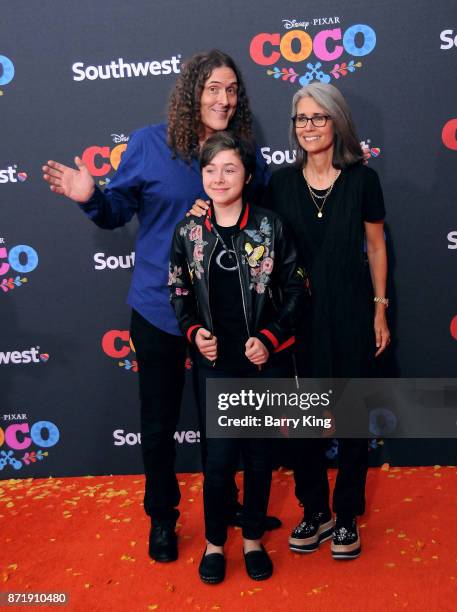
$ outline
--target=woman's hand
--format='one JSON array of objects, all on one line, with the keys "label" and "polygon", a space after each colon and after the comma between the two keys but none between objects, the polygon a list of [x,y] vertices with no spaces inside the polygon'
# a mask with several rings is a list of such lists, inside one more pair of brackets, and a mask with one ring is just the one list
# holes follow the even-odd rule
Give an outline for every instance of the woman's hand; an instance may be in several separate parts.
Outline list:
[{"label": "woman's hand", "polygon": [[377,350],[374,357],[377,357],[387,348],[390,343],[390,332],[388,328],[385,312],[385,308],[382,304],[377,307],[374,319],[374,329],[376,342],[376,346]]},{"label": "woman's hand", "polygon": [[265,346],[259,339],[254,337],[250,337],[247,341],[245,345],[246,350],[245,353],[246,357],[255,365],[261,365],[266,363],[269,357],[269,351]]},{"label": "woman's hand", "polygon": [[362,149],[363,155],[364,157],[363,162],[365,165],[368,164],[369,161],[371,157],[371,151],[369,146],[365,144],[366,145],[362,145]]},{"label": "woman's hand", "polygon": [[49,185],[51,191],[67,197],[78,203],[86,203],[94,193],[95,183],[85,163],[79,157],[75,157],[75,163],[78,169],[74,169],[54,161],[48,161],[47,165],[43,166],[43,178]]},{"label": "woman's hand", "polygon": [[193,216],[200,217],[205,215],[209,207],[209,202],[201,199],[197,199],[194,203],[190,211],[189,210],[186,214],[187,217],[192,215]]},{"label": "woman's hand", "polygon": [[195,338],[195,342],[201,354],[207,359],[214,362],[217,358],[217,338],[212,335],[210,331],[203,328],[200,328],[196,334]]}]

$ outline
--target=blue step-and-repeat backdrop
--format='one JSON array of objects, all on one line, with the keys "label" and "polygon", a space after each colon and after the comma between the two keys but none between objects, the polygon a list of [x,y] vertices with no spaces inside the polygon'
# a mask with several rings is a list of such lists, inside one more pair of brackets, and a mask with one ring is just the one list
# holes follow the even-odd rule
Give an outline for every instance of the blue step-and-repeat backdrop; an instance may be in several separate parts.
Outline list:
[{"label": "blue step-and-repeat backdrop", "polygon": [[[350,103],[361,139],[371,148],[370,164],[380,174],[388,211],[386,231],[390,258],[389,312],[394,340],[387,366],[391,375],[414,377],[451,377],[456,375],[457,345],[457,231],[456,198],[457,128],[457,14],[454,0],[399,2],[380,0],[241,1],[201,0],[74,2],[16,0],[1,3],[0,33],[0,478],[60,475],[136,473],[141,470],[136,356],[128,333],[130,312],[125,300],[134,264],[136,221],[116,231],[104,231],[91,224],[75,204],[51,193],[41,177],[41,165],[51,158],[69,164],[80,154],[101,187],[110,181],[134,128],[165,120],[168,96],[185,59],[200,50],[217,47],[231,54],[243,71],[255,117],[256,139],[271,170],[294,161],[287,139],[291,97],[298,87],[315,79],[338,85]],[[404,465],[456,463],[456,445],[452,440],[371,440],[372,465],[388,462]],[[199,470],[199,436],[189,374],[177,436],[179,470]]]}]

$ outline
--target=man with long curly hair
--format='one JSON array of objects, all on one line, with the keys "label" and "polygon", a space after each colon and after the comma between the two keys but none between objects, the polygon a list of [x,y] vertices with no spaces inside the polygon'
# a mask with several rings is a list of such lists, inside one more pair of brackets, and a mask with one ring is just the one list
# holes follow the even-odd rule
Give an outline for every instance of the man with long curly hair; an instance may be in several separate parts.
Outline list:
[{"label": "man with long curly hair", "polygon": [[[184,66],[172,92],[169,104],[168,123],[148,126],[133,133],[118,169],[104,193],[98,189],[87,167],[79,157],[75,158],[76,170],[51,160],[43,167],[44,177],[52,191],[76,201],[91,220],[102,228],[111,229],[125,225],[136,213],[139,221],[134,272],[128,298],[132,311],[131,334],[136,350],[139,367],[142,449],[146,480],[144,506],[152,522],[149,543],[149,555],[158,562],[174,561],[178,555],[175,531],[180,493],[175,471],[175,448],[174,435],[178,421],[184,381],[185,340],[180,334],[175,315],[169,303],[168,276],[169,251],[174,228],[197,199],[205,197],[198,162],[199,149],[208,137],[217,131],[230,129],[234,134],[248,139],[252,137],[250,106],[241,74],[232,58],[218,50],[195,54]],[[251,201],[259,198],[268,175],[265,163],[257,150],[257,171],[249,196]],[[241,515],[234,483],[233,524],[240,523]],[[273,517],[268,517],[267,528],[277,527],[281,523]]]}]

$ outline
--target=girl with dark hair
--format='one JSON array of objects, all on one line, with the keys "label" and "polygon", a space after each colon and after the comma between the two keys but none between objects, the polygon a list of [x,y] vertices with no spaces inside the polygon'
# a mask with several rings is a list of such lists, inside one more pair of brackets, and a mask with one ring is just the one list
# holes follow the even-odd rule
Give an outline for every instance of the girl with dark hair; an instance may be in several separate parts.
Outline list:
[{"label": "girl with dark hair", "polygon": [[[270,211],[252,206],[243,196],[247,184],[252,180],[255,169],[255,154],[250,144],[226,132],[219,132],[209,138],[202,147],[200,157],[204,189],[212,202],[207,216],[195,220],[186,218],[176,226],[171,253],[169,281],[173,306],[183,334],[198,349],[201,422],[205,422],[206,384],[207,378],[283,378],[291,375],[289,350],[294,343],[293,331],[297,315],[301,311],[305,285],[304,272],[298,267],[295,248],[279,217]],[[272,563],[260,540],[263,534],[271,480],[271,443],[269,439],[210,438],[202,440],[205,450],[204,504],[206,535],[206,548],[198,570],[202,581],[214,584],[223,581],[225,574],[225,560],[223,548],[226,540],[232,480],[241,454],[244,466],[243,548],[246,567],[249,576],[257,581],[269,578],[273,570]]]},{"label": "girl with dark hair", "polygon": [[[195,55],[185,64],[172,92],[169,105],[168,124],[151,125],[133,133],[118,169],[104,192],[98,189],[86,165],[79,157],[75,158],[76,170],[51,160],[43,167],[44,177],[53,192],[63,195],[78,203],[87,216],[101,228],[110,229],[123,226],[136,214],[139,221],[134,272],[127,302],[132,306],[131,334],[138,359],[141,409],[142,452],[146,477],[144,507],[151,520],[149,552],[153,559],[164,562],[175,560],[178,555],[175,531],[180,493],[175,473],[175,448],[174,435],[178,421],[184,380],[185,344],[169,301],[167,282],[170,243],[175,226],[196,199],[204,196],[197,154],[210,135],[230,127],[237,136],[251,137],[251,114],[242,76],[232,59],[222,51],[215,50]],[[255,177],[250,186],[250,200],[259,198],[267,179],[266,164],[258,150]],[[232,502],[233,514],[238,510],[235,497]],[[276,520],[270,522],[270,528],[281,524]],[[231,522],[240,521],[238,512]]]}]

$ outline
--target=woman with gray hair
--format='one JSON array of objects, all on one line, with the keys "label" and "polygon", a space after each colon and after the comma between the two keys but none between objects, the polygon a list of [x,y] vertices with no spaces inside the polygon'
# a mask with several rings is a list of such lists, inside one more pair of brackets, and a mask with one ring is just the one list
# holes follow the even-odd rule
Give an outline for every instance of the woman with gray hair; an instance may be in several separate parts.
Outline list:
[{"label": "woman with gray hair", "polygon": [[[364,377],[369,375],[375,358],[383,352],[391,340],[385,312],[388,303],[386,292],[387,260],[383,226],[385,212],[382,192],[377,173],[363,164],[364,157],[346,101],[334,86],[315,82],[301,89],[293,97],[290,135],[292,148],[296,149],[296,163],[273,174],[269,185],[266,204],[290,224],[302,263],[310,273],[311,297],[308,310],[302,318],[303,324],[297,357],[300,376],[326,378]],[[293,440],[294,451],[296,495],[304,508],[304,517],[289,537],[289,547],[296,552],[314,552],[324,540],[332,538],[331,550],[334,559],[351,559],[359,556],[361,549],[356,517],[365,512],[365,485],[368,462],[368,445],[365,439],[339,439],[338,471],[333,498],[333,511],[337,514],[335,526],[329,504],[329,487],[326,470],[325,439]]]}]

